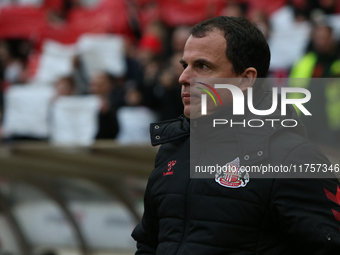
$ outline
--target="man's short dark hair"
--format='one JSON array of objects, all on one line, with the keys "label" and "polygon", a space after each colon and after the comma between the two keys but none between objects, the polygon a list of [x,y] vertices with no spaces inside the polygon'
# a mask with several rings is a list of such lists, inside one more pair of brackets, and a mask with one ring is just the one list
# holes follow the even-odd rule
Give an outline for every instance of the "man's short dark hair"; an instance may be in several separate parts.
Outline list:
[{"label": "man's short dark hair", "polygon": [[255,25],[244,18],[240,17],[236,17],[220,16],[203,21],[191,28],[191,35],[198,38],[205,37],[210,32],[217,29],[224,33],[227,42],[226,57],[232,63],[234,71],[237,75],[242,74],[245,69],[249,67],[254,67],[257,71],[257,77],[264,78],[268,72],[270,61],[270,49],[262,32]]}]

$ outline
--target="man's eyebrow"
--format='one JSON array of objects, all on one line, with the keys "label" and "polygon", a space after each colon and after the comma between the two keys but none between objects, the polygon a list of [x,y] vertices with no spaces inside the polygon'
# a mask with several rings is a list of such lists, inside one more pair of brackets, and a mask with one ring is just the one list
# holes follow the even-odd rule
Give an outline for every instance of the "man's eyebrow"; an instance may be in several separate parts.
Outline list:
[{"label": "man's eyebrow", "polygon": [[[210,65],[212,66],[213,64],[207,60],[203,59],[198,59],[193,62],[195,63],[201,63],[205,64]],[[182,64],[187,64],[186,61],[185,61],[182,59],[178,62]]]},{"label": "man's eyebrow", "polygon": [[212,66],[213,64],[207,60],[205,59],[198,59],[193,62],[197,63],[201,63],[206,64]]}]

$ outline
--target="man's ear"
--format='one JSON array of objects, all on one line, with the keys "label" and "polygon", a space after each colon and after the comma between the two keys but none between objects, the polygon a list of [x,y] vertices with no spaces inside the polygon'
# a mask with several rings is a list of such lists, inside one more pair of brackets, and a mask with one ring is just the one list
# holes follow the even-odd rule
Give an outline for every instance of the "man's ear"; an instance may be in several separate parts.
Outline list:
[{"label": "man's ear", "polygon": [[257,70],[253,67],[248,67],[248,68],[244,70],[244,71],[240,76],[242,79],[240,85],[241,90],[243,91],[247,90],[248,87],[252,87],[255,82],[255,81],[257,77]]}]

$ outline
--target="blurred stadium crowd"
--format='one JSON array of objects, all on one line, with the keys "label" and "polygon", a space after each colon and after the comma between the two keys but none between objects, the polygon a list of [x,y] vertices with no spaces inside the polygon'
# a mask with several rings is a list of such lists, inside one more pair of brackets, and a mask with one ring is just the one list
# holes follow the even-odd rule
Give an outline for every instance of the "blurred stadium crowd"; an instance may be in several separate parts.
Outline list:
[{"label": "blurred stadium crowd", "polygon": [[[179,62],[191,26],[202,20],[219,15],[236,16],[245,16],[258,25],[268,40],[272,53],[272,57],[269,77],[280,79],[288,77],[301,78],[313,78],[338,77],[340,73],[339,52],[340,24],[340,2],[336,0],[256,0],[71,0],[0,0],[0,70],[2,133],[2,140],[31,139],[45,139],[50,138],[54,141],[88,144],[94,136],[98,139],[110,139],[115,138],[122,143],[141,142],[148,142],[148,126],[151,121],[176,118],[183,112],[178,81],[182,68]],[[325,110],[320,112],[320,116],[339,119],[340,114],[340,89],[330,91],[316,90],[321,99],[317,105]],[[313,130],[309,132],[313,140],[337,145],[335,137],[340,137],[340,122],[327,120],[322,128],[327,134],[331,131],[335,136],[328,140],[315,129],[316,125],[308,124]],[[325,96],[328,92],[332,94],[333,103],[330,107]],[[95,127],[80,131],[91,122],[95,122]],[[80,138],[76,141],[71,139],[82,134],[89,139]],[[76,130],[66,135],[68,128]],[[85,112],[93,117],[83,116]]]}]

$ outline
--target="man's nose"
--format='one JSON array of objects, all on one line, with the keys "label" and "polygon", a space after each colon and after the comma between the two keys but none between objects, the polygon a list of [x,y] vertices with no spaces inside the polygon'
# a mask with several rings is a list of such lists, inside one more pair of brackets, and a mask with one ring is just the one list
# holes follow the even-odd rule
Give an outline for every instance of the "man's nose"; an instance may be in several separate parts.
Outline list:
[{"label": "man's nose", "polygon": [[193,78],[192,73],[192,72],[188,66],[186,69],[185,68],[179,78],[179,83],[182,85],[190,85],[190,78]]}]

